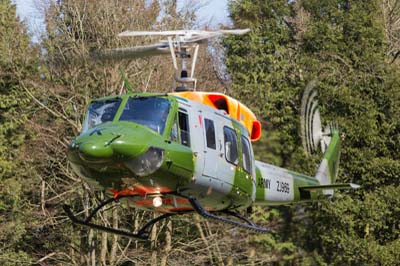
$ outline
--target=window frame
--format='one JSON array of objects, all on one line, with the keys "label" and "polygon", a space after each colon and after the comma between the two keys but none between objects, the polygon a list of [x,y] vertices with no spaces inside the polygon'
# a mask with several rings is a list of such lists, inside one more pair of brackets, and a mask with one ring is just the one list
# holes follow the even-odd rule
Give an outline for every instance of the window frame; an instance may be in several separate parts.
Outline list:
[{"label": "window frame", "polygon": [[180,143],[180,139],[179,132],[180,131],[178,123],[178,116],[179,115],[175,114],[171,128],[170,135],[169,134],[169,139],[174,142]]},{"label": "window frame", "polygon": [[[178,119],[178,126],[180,141],[181,144],[188,147],[191,147],[190,130],[189,120],[189,116],[188,112],[184,109],[183,108],[179,108],[177,115]],[[187,131],[182,128],[181,118],[181,115],[183,115],[185,121]],[[184,143],[184,139],[185,139],[182,135],[186,135],[186,138],[187,143]],[[186,134],[181,134],[184,133]]]},{"label": "window frame", "polygon": [[[139,96],[141,97],[134,96],[130,96],[126,101],[122,109],[120,116],[118,117],[118,121],[122,121],[135,123],[150,129],[160,135],[164,135],[167,126],[167,122],[171,112],[171,102],[168,98],[155,96]],[[160,110],[159,114],[150,113],[148,112],[153,110],[149,107],[147,110],[148,115],[145,117],[146,112],[143,112],[143,105],[139,112],[132,112],[132,110],[137,111],[132,108],[137,108],[139,103],[144,100],[154,101],[149,103],[154,105],[155,101],[159,101],[159,104],[164,103],[168,104],[162,109],[153,109],[155,110]],[[135,105],[134,106],[134,102],[140,100]]]},{"label": "window frame", "polygon": [[[104,99],[100,100],[92,100],[86,109],[85,117],[83,121],[82,126],[81,134],[83,134],[89,130],[101,124],[108,122],[113,122],[116,118],[123,102],[123,99],[119,97],[115,97],[115,98]],[[98,114],[100,123],[97,123],[91,124],[90,121],[93,121],[93,112],[98,113],[92,109],[95,104],[102,104],[104,107],[108,104],[116,104],[116,105],[112,107],[115,111],[111,120],[103,121],[102,116],[105,114],[105,110],[101,111],[104,113]]]},{"label": "window frame", "polygon": [[[235,130],[234,129],[227,126],[225,126],[223,127],[224,139],[224,148],[225,160],[229,163],[236,166],[239,164],[239,155],[238,142],[238,138]],[[232,134],[229,135],[234,136],[235,146],[236,152],[236,156],[235,160],[230,160],[231,158],[228,159],[226,146],[227,142],[226,135],[227,137],[226,130],[231,131]],[[229,157],[231,157],[230,155]]]},{"label": "window frame", "polygon": [[[241,139],[242,157],[242,166],[245,171],[250,174],[252,174],[253,170],[253,165],[252,161],[253,161],[251,149],[251,145],[249,139],[243,135],[241,135]],[[245,151],[245,143],[247,144],[246,149],[248,153],[248,162],[249,164],[247,169],[245,166],[245,157],[244,159],[245,154],[244,149]]]},{"label": "window frame", "polygon": [[[212,119],[204,118],[204,127],[206,139],[206,144],[207,148],[211,149],[216,150],[217,145],[216,144],[216,134],[215,129],[214,122]],[[212,137],[213,141],[214,142],[208,141],[210,140],[209,137]],[[209,129],[213,129],[211,131],[207,130]],[[213,135],[210,135],[211,134]]]}]

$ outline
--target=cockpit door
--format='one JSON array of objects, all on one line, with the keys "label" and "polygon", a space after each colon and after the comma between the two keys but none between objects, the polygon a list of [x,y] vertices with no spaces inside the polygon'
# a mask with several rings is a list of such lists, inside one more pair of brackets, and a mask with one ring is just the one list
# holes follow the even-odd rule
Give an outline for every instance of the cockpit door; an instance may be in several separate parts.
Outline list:
[{"label": "cockpit door", "polygon": [[204,162],[203,175],[213,177],[217,177],[221,156],[223,153],[222,141],[219,130],[218,125],[220,123],[219,118],[215,116],[211,118],[211,116],[207,116],[205,115],[202,119],[203,124],[204,148]]}]

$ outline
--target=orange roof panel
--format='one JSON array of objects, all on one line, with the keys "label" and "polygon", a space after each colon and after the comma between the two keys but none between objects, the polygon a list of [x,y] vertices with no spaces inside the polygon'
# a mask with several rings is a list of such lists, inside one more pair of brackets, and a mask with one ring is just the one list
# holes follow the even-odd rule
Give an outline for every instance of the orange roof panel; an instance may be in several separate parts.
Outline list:
[{"label": "orange roof panel", "polygon": [[243,124],[246,128],[248,130],[251,141],[256,141],[260,139],[261,135],[261,123],[257,119],[254,113],[246,106],[235,99],[224,94],[220,93],[210,92],[206,92],[185,91],[181,92],[170,93],[173,95],[190,100],[202,103],[211,107],[219,110],[223,110],[233,118]]}]

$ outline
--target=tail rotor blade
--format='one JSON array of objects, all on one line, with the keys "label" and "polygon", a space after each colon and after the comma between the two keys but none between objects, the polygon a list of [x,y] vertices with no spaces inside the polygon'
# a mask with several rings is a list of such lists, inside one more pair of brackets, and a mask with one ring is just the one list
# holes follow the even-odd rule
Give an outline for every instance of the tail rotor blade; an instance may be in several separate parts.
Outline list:
[{"label": "tail rotor blade", "polygon": [[319,146],[320,142],[323,138],[322,128],[320,114],[318,106],[317,91],[314,89],[316,85],[316,81],[312,80],[307,86],[303,95],[301,106],[301,129],[303,146],[306,152],[309,154],[316,152]]}]

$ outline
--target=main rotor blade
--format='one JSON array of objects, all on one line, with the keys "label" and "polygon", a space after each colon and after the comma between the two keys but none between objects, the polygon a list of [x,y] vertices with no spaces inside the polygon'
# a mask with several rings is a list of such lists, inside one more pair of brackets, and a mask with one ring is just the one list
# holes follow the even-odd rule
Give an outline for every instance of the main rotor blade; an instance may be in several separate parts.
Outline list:
[{"label": "main rotor blade", "polygon": [[247,28],[245,29],[241,29],[225,30],[221,30],[217,31],[223,33],[221,34],[226,34],[241,35],[245,34],[251,31],[249,30],[251,29]]},{"label": "main rotor blade", "polygon": [[247,33],[251,30],[249,29],[238,29],[234,30],[228,30],[208,31],[202,31],[197,34],[197,33],[190,35],[184,36],[186,37],[183,41],[190,43],[198,42],[216,37],[229,34],[236,35],[242,35]]},{"label": "main rotor blade", "polygon": [[118,35],[120,37],[145,36],[156,36],[154,35],[163,36],[180,36],[179,41],[189,43],[193,43],[227,34],[242,35],[250,31],[250,29],[234,29],[232,30],[219,30],[215,31],[197,30],[185,30],[163,31],[127,31],[123,32]]},{"label": "main rotor blade", "polygon": [[119,37],[140,36],[163,36],[184,35],[196,35],[207,34],[214,35],[227,34],[242,35],[249,32],[251,30],[247,28],[248,29],[244,29],[222,30],[211,31],[201,30],[183,30],[161,31],[125,31],[121,33],[118,35]]},{"label": "main rotor blade", "polygon": [[99,51],[94,53],[94,57],[102,60],[106,60],[110,59],[112,60],[117,59],[115,60],[122,59],[131,59],[150,56],[154,56],[168,54],[170,53],[168,45],[162,44],[157,44],[153,45],[141,46],[134,47],[122,48],[110,49]]},{"label": "main rotor blade", "polygon": [[166,36],[181,35],[185,35],[189,33],[190,32],[198,32],[200,31],[186,30],[175,30],[171,31],[125,31],[117,35],[120,37],[142,36]]}]

